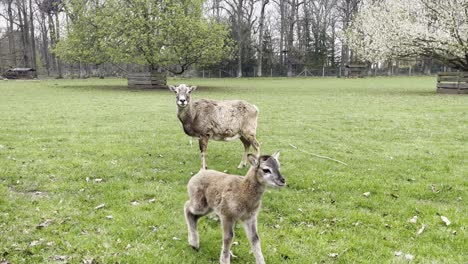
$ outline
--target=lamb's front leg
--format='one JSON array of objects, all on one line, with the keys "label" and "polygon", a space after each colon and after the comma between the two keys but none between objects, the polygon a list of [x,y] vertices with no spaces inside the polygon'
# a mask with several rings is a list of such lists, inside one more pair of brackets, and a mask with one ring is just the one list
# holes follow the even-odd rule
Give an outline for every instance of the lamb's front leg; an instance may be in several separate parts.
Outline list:
[{"label": "lamb's front leg", "polygon": [[223,217],[222,216],[221,221],[223,232],[223,245],[220,258],[220,263],[223,264],[229,264],[230,262],[230,250],[232,242],[234,235],[234,220],[231,219],[227,217]]},{"label": "lamb's front leg", "polygon": [[243,223],[245,231],[249,240],[251,244],[252,250],[254,254],[256,260],[256,264],[265,264],[265,262],[261,249],[260,239],[259,238],[257,228],[257,219],[256,214],[255,216],[248,220]]},{"label": "lamb's front leg", "polygon": [[199,146],[201,154],[202,167],[200,168],[205,169],[207,168],[206,163],[205,157],[208,143],[209,138],[208,137],[204,137],[200,136],[199,141]]}]

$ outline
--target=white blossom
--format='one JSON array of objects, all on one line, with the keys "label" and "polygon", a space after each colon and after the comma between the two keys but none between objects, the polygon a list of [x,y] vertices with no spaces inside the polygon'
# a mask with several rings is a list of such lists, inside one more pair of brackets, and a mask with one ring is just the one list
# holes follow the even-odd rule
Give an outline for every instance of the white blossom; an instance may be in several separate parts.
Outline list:
[{"label": "white blossom", "polygon": [[449,66],[468,71],[468,0],[414,0],[410,1],[404,0],[388,0],[386,1],[364,1],[360,11],[355,17],[346,34],[348,44],[362,59],[374,62],[380,62],[390,59],[415,56],[430,56]]}]

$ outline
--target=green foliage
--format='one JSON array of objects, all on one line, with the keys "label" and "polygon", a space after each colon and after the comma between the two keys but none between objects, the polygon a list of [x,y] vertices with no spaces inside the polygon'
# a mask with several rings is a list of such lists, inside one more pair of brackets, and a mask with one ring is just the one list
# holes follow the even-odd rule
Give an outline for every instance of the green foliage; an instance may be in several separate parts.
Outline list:
[{"label": "green foliage", "polygon": [[202,10],[203,0],[167,0],[163,1],[141,0],[124,1],[118,0],[110,0],[92,5],[75,0],[69,0],[67,11],[72,19],[67,38],[57,47],[56,51],[63,59],[71,61],[98,62],[109,61],[117,63],[133,63],[150,66],[153,68],[164,67],[176,73],[181,73],[191,65],[198,63],[204,65],[218,62],[228,50],[224,44],[227,34],[225,26],[203,17]]},{"label": "green foliage", "polygon": [[[270,189],[265,193],[259,218],[259,234],[267,263],[408,263],[401,257],[395,257],[395,250],[414,255],[413,263],[466,263],[468,213],[467,158],[467,97],[436,95],[434,77],[374,78],[348,80],[332,78],[212,79],[168,80],[172,84],[187,82],[199,86],[193,98],[246,99],[260,108],[258,135],[263,154],[281,150],[281,168],[288,185],[283,189]],[[128,90],[123,79],[87,80],[6,81],[0,84],[0,262],[21,263],[218,263],[222,241],[219,221],[203,217],[199,225],[201,247],[199,253],[188,246],[183,206],[188,197],[186,187],[188,180],[201,167],[197,142],[191,147],[176,115],[175,95],[167,90]],[[241,142],[222,143],[211,140],[207,160],[212,169],[245,175],[246,169],[235,169],[244,150]],[[242,229],[238,224],[233,252],[237,257],[232,263],[253,263],[254,259]],[[313,156],[306,152],[321,154],[346,162],[348,166]],[[54,220],[48,227],[35,228],[47,219]],[[452,223],[447,227],[441,220],[440,215],[446,216]],[[423,223],[428,226],[421,235],[415,235]],[[417,225],[407,222],[416,214],[418,218]],[[102,209],[94,209],[101,204],[106,204]],[[55,261],[61,257],[67,261]]]}]

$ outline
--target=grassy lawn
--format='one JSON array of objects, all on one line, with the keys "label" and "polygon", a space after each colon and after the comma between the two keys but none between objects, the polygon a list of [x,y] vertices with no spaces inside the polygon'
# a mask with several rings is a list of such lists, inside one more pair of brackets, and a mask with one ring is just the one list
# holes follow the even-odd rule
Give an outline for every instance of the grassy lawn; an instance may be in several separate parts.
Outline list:
[{"label": "grassy lawn", "polygon": [[[199,86],[193,98],[244,99],[258,106],[260,110],[258,136],[264,154],[281,149],[281,164],[288,186],[280,190],[272,189],[265,193],[259,220],[259,231],[266,263],[405,263],[405,254],[413,255],[413,263],[467,263],[468,185],[468,96],[435,95],[435,77],[375,78],[345,80],[332,78],[285,79],[210,79],[170,80],[171,84],[186,82]],[[186,186],[189,179],[201,167],[197,142],[191,146],[176,116],[175,96],[167,90],[129,90],[122,79],[89,80],[0,81],[0,263],[217,263],[221,247],[221,229],[216,217],[203,218],[199,224],[201,250],[197,252],[188,247],[183,205],[187,199]],[[243,148],[240,141],[225,143],[210,141],[206,162],[210,168],[242,175],[248,169],[236,170]],[[254,259],[242,228],[237,226],[232,263],[253,263]],[[311,153],[328,156],[346,163],[347,165],[315,157]],[[445,215],[452,223],[447,227],[440,217]],[[416,234],[424,223],[425,228],[421,235]],[[408,221],[418,215],[417,224]],[[400,250],[403,256],[394,256]]]}]

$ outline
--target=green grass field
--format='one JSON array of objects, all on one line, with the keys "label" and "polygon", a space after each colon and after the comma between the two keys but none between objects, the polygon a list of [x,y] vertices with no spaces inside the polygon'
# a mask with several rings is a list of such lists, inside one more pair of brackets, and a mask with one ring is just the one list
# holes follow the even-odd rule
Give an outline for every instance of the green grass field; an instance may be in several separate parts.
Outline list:
[{"label": "green grass field", "polygon": [[[375,78],[342,80],[334,78],[222,79],[169,80],[171,84],[183,82],[199,86],[193,98],[245,99],[260,108],[258,138],[266,155],[280,149],[282,172],[289,185],[283,189],[271,189],[265,193],[259,220],[259,231],[266,263],[405,263],[405,253],[414,256],[413,263],[468,263],[468,202],[468,97],[435,94],[435,77]],[[182,206],[187,199],[186,183],[201,166],[197,141],[191,146],[176,116],[175,96],[168,90],[128,90],[123,79],[89,80],[0,81],[0,263],[217,263],[221,247],[221,229],[216,217],[203,218],[199,224],[201,250],[197,252],[189,248]],[[237,170],[243,149],[240,141],[225,143],[210,141],[206,162],[210,168],[242,175],[247,169]],[[237,226],[232,263],[253,263],[254,259],[242,228]],[[348,166],[329,160],[317,158],[309,153],[323,155],[345,162]],[[445,215],[452,223],[447,227],[440,217]],[[414,216],[418,216],[417,224],[408,221]],[[423,224],[427,226],[421,234],[416,234]],[[403,256],[394,256],[400,250]]]}]

